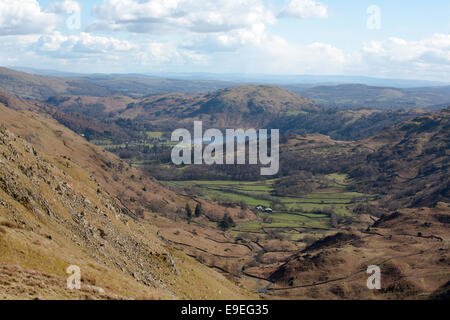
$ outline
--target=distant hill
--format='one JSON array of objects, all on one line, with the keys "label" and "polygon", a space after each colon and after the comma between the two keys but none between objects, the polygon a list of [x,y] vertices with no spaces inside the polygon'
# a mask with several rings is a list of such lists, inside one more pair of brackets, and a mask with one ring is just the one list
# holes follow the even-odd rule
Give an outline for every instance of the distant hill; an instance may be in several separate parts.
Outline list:
[{"label": "distant hill", "polygon": [[[114,95],[124,95],[135,98],[172,93],[187,94],[202,94],[222,89],[235,87],[250,83],[255,84],[271,84],[276,86],[278,83],[285,89],[314,101],[316,104],[327,107],[337,107],[343,109],[352,109],[369,108],[383,110],[401,109],[406,108],[411,109],[415,108],[433,110],[444,108],[450,104],[450,86],[436,86],[440,83],[424,82],[410,82],[421,87],[404,89],[392,87],[395,83],[389,82],[390,87],[370,86],[363,84],[343,84],[332,77],[335,81],[323,82],[299,83],[299,77],[251,77],[225,75],[221,76],[206,74],[169,74],[158,76],[154,76],[134,74],[92,74],[88,75],[65,73],[49,70],[39,70],[27,68],[18,68],[29,73],[0,67],[0,87],[23,98],[42,101],[55,96],[65,95],[103,97]],[[369,83],[362,78],[351,78],[351,83],[359,79],[363,83]],[[379,82],[370,82],[371,85]]]},{"label": "distant hill", "polygon": [[148,97],[137,103],[132,103],[124,110],[118,113],[117,117],[129,119],[138,119],[145,121],[164,122],[168,123],[191,122],[196,119],[205,121],[206,125],[213,125],[217,127],[235,126],[252,127],[261,127],[275,119],[284,117],[297,115],[301,113],[317,112],[321,109],[314,102],[279,87],[269,86],[240,86],[200,95],[190,95],[172,94]]},{"label": "distant hill", "polygon": [[279,87],[266,85],[254,86],[248,85],[221,90],[205,95],[207,101],[200,106],[198,113],[242,112],[251,114],[266,113],[278,113],[285,114],[303,112],[317,111],[318,107],[313,102],[294,93],[288,91]]},{"label": "distant hill", "polygon": [[450,86],[413,88],[405,89],[389,87],[378,87],[359,84],[344,84],[340,85],[336,85],[318,86],[310,88],[305,88],[304,86],[290,85],[283,86],[289,90],[300,94],[312,100],[321,105],[329,107],[336,107],[344,109],[349,109],[370,108],[382,110],[402,109],[405,108],[411,109],[415,108],[420,109],[428,108],[432,106],[443,105],[450,105]]},{"label": "distant hill", "polygon": [[41,69],[25,67],[17,67],[11,66],[13,67],[9,67],[10,69],[35,75],[38,75],[50,77],[74,77],[83,76],[87,74],[69,72],[65,72],[56,70],[48,69]]},{"label": "distant hill", "polygon": [[161,77],[188,80],[224,80],[242,83],[279,85],[281,86],[295,84],[299,86],[310,87],[324,85],[353,84],[362,84],[370,86],[384,86],[403,88],[428,87],[450,85],[446,82],[419,80],[379,78],[361,76],[327,75],[287,75],[265,74],[226,73],[192,72],[194,73],[160,73],[152,74]]},{"label": "distant hill", "polygon": [[57,74],[50,72],[45,74],[53,76],[44,76],[36,74],[31,74],[6,68],[0,67],[0,87],[25,99],[41,100],[42,101],[54,96],[65,95],[104,97],[117,94],[139,97],[149,95],[162,94],[171,92],[188,93],[192,93],[197,94],[234,86],[238,84],[226,81],[208,81],[204,80],[194,81],[153,77],[142,75],[106,75],[102,74],[86,75],[77,75]]},{"label": "distant hill", "polygon": [[56,107],[60,111],[66,113],[79,113],[101,120],[109,117],[120,111],[124,110],[131,103],[137,102],[140,100],[123,95],[113,95],[105,97],[82,96],[64,95],[49,97],[45,102]]},{"label": "distant hill", "polygon": [[[49,98],[47,102],[66,115],[70,113],[75,113],[101,121],[114,122],[120,125],[126,125],[125,130],[134,136],[133,130],[140,130],[140,126],[150,126],[154,129],[166,131],[183,126],[191,126],[194,120],[203,120],[206,125],[217,127],[251,127],[258,128],[265,127],[281,129],[283,133],[289,132],[300,133],[319,133],[330,136],[335,139],[346,140],[355,140],[368,137],[398,123],[408,120],[420,114],[415,110],[397,111],[384,111],[363,109],[357,110],[342,110],[335,108],[326,108],[320,107],[310,100],[279,87],[263,85],[265,86],[242,86],[219,90],[205,94],[193,95],[175,93],[136,98],[120,95],[104,97],[74,96],[61,96]],[[72,127],[66,118],[64,123],[74,130],[79,131],[80,126]],[[92,123],[85,121],[86,127],[92,127]],[[74,122],[80,123],[79,119]]]},{"label": "distant hill", "polygon": [[67,94],[80,95],[105,96],[113,94],[110,90],[101,87],[94,84],[89,84],[81,80],[73,79],[54,78],[45,76],[35,75],[0,67],[0,87],[22,98],[36,100],[44,100],[52,96]]}]

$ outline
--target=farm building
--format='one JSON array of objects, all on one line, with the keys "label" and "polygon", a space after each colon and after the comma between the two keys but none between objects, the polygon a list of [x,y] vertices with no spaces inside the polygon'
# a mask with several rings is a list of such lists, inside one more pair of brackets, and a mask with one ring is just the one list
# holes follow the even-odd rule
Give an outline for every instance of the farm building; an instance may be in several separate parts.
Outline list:
[{"label": "farm building", "polygon": [[272,208],[261,205],[259,205],[254,208],[260,212],[269,213],[273,213],[273,209]]}]

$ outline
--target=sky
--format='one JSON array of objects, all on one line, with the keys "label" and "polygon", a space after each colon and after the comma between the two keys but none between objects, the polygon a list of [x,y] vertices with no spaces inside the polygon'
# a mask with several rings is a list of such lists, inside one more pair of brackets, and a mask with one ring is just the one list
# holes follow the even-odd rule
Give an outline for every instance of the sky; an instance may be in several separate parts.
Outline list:
[{"label": "sky", "polygon": [[450,0],[370,0],[119,0],[0,0],[0,65],[89,73],[138,73],[191,72],[270,74],[344,75],[443,81],[450,82]]}]

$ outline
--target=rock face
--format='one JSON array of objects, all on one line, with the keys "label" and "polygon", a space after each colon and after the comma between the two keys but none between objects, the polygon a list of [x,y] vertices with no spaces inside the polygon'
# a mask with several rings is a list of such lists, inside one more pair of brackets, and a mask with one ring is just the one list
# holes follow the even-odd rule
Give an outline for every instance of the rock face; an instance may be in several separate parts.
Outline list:
[{"label": "rock face", "polygon": [[[155,250],[162,249],[153,247],[148,243],[143,243],[134,237],[122,232],[120,228],[126,227],[130,218],[125,216],[115,200],[90,178],[85,183],[88,187],[80,185],[80,181],[75,181],[65,169],[81,170],[67,159],[57,159],[56,163],[45,161],[33,148],[30,144],[20,139],[4,128],[0,128],[0,188],[2,192],[2,199],[8,209],[7,221],[18,224],[23,230],[39,232],[43,227],[37,222],[48,224],[58,229],[66,229],[67,242],[71,241],[83,248],[89,250],[95,261],[101,264],[114,265],[139,279],[143,284],[158,288],[161,281],[153,271],[154,262],[146,258]],[[50,235],[47,239],[58,239],[58,235]],[[30,212],[34,220],[23,215]]]},{"label": "rock face", "polygon": [[[176,250],[162,243],[156,234],[155,228],[144,221],[138,220],[135,215],[98,183],[94,177],[66,156],[54,157],[38,152],[32,144],[17,136],[2,125],[0,129],[0,253],[0,264],[10,273],[9,280],[1,281],[0,299],[29,298],[170,298],[198,298],[206,294],[215,294],[205,289],[207,283],[215,283],[228,289],[228,297],[244,298],[247,294],[216,272],[207,268]],[[77,293],[65,289],[66,269],[72,265],[78,266],[81,271],[82,290]],[[29,274],[29,284],[11,280],[18,279],[23,271]],[[31,289],[30,283],[38,281],[43,278],[47,279],[41,287]],[[188,286],[189,276],[198,281],[198,286]]]}]

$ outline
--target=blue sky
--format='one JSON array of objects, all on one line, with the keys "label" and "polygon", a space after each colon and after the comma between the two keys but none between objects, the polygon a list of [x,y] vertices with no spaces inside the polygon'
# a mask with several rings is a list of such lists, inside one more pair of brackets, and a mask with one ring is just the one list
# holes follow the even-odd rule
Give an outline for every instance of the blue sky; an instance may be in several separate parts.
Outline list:
[{"label": "blue sky", "polygon": [[79,72],[116,72],[127,73],[186,72],[297,74],[327,74],[360,75],[379,77],[450,81],[450,2],[442,0],[421,1],[309,0],[100,0],[91,1],[80,0],[0,0],[0,35],[3,45],[0,49],[0,66],[21,66]]}]

